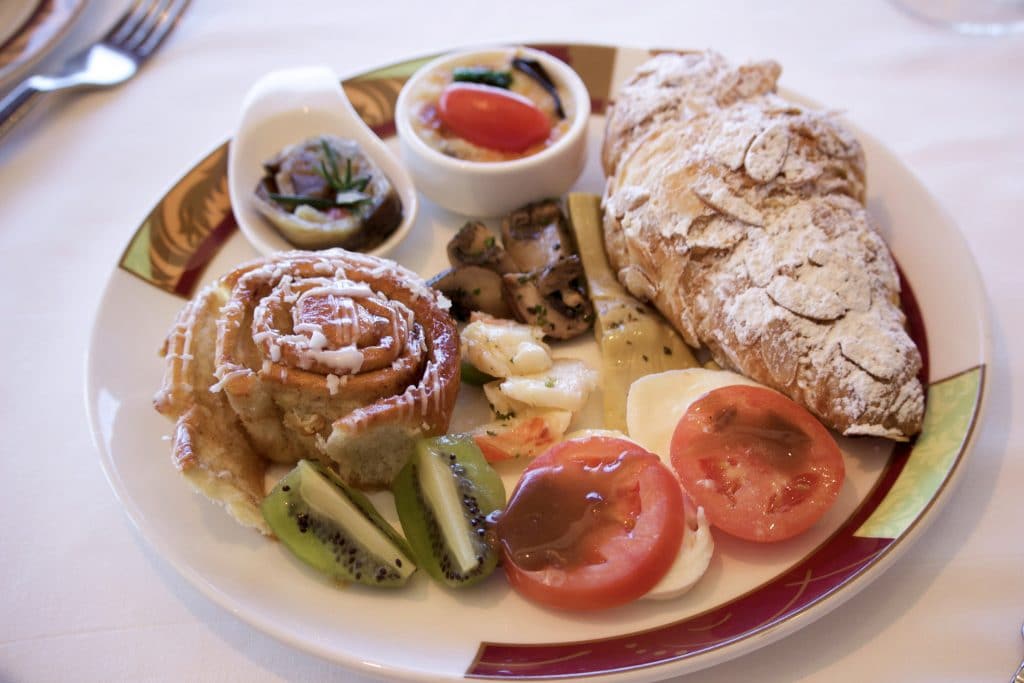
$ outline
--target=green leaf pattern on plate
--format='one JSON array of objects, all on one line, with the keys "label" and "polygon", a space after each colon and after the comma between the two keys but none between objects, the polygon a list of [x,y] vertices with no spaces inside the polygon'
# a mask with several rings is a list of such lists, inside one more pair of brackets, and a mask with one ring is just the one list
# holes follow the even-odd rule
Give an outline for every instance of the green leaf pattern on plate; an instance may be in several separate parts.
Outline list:
[{"label": "green leaf pattern on plate", "polygon": [[874,538],[897,538],[906,532],[935,497],[964,450],[978,413],[983,378],[984,366],[978,366],[942,381],[934,383],[928,388],[927,407],[923,428],[903,470],[887,496],[854,535],[861,537]]}]

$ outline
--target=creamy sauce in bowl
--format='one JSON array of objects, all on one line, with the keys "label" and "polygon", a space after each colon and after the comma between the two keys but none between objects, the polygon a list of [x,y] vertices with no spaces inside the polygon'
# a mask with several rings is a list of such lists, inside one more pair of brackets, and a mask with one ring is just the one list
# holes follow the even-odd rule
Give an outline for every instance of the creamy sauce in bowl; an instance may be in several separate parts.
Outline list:
[{"label": "creamy sauce in bowl", "polygon": [[[447,156],[462,160],[480,162],[501,162],[528,157],[547,149],[563,137],[571,127],[575,112],[575,103],[565,87],[557,79],[553,81],[561,103],[561,115],[557,108],[555,99],[536,78],[514,67],[513,60],[524,56],[520,50],[510,48],[506,50],[469,54],[456,61],[437,66],[424,76],[411,96],[410,111],[410,122],[415,133],[429,146]],[[549,129],[545,138],[523,149],[515,151],[497,149],[472,142],[446,124],[441,109],[441,100],[444,93],[456,80],[456,73],[461,70],[477,70],[510,75],[510,81],[507,88],[500,88],[511,95],[523,98],[542,112],[548,121]],[[484,84],[485,89],[495,87]]]}]

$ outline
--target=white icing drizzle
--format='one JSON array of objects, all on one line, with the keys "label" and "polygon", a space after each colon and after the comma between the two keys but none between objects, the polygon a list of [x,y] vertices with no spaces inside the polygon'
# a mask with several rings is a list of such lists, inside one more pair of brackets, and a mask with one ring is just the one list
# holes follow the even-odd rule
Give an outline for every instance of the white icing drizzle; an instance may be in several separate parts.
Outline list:
[{"label": "white icing drizzle", "polygon": [[321,325],[317,323],[301,323],[294,326],[293,329],[296,333],[309,335],[308,340],[309,347],[315,350],[322,350],[328,346],[328,340],[324,333]]},{"label": "white icing drizzle", "polygon": [[317,350],[310,348],[304,356],[315,362],[345,374],[354,374],[358,373],[363,363],[364,355],[355,345],[334,349]]},{"label": "white icing drizzle", "polygon": [[252,336],[253,341],[258,344],[262,344],[266,340],[275,336],[275,332],[272,330],[262,330],[255,333]]},{"label": "white icing drizzle", "polygon": [[420,415],[424,417],[427,413],[429,405],[430,392],[426,387],[436,385],[437,379],[436,380],[437,370],[435,363],[428,363],[421,381],[422,389],[420,392]]},{"label": "white icing drizzle", "polygon": [[223,372],[224,366],[217,368],[214,374],[219,378],[217,382],[210,386],[209,391],[212,393],[219,393],[225,385],[236,377],[245,376],[251,373],[250,369],[244,368],[237,369],[227,372]]},{"label": "white icing drizzle", "polygon": [[348,298],[355,297],[370,297],[379,296],[367,285],[360,283],[356,283],[346,280],[339,280],[337,281],[329,281],[323,285],[311,288],[302,293],[299,297],[299,304],[301,305],[302,300],[308,297],[317,296],[327,296],[331,295]]},{"label": "white icing drizzle", "polygon": [[339,332],[339,336],[343,343],[352,343],[357,334],[358,313],[354,302],[350,299],[343,300],[343,311],[338,320]]}]

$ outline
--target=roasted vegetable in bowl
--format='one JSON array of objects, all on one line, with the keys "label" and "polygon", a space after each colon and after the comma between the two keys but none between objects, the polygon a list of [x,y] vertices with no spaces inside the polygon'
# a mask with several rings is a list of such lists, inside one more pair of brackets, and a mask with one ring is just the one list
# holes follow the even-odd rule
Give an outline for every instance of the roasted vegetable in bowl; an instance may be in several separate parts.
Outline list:
[{"label": "roasted vegetable in bowl", "polygon": [[326,135],[311,138],[286,148],[264,163],[265,174],[255,190],[256,208],[296,247],[315,249],[339,246],[356,251],[368,251],[381,243],[401,224],[403,209],[396,192],[387,177],[354,141]]}]

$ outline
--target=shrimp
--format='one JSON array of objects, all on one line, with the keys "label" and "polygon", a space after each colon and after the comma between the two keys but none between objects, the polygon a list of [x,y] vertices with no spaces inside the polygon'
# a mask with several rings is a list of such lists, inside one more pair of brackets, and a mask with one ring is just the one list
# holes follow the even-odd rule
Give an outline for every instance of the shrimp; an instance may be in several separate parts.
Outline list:
[{"label": "shrimp", "polygon": [[574,359],[555,359],[549,369],[542,372],[523,376],[514,376],[500,381],[496,389],[485,390],[492,407],[503,400],[521,404],[534,408],[563,410],[575,413],[583,407],[591,393],[597,385],[598,373],[589,367],[582,361]]},{"label": "shrimp", "polygon": [[548,410],[523,416],[500,420],[480,426],[472,432],[473,439],[489,463],[521,457],[534,457],[561,440],[572,419],[572,412],[557,410]]},{"label": "shrimp", "polygon": [[475,367],[481,371],[495,377],[507,378],[520,375],[530,375],[543,372],[552,366],[550,349],[543,341],[543,333],[539,328],[507,320],[494,318],[485,314],[474,313],[469,324],[464,328],[461,335],[463,356]]}]

